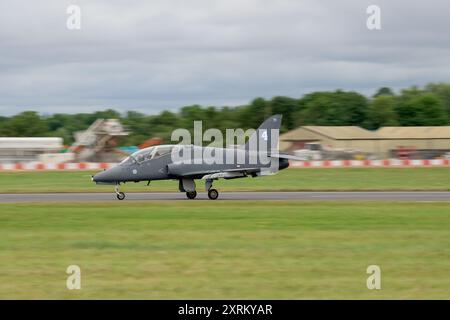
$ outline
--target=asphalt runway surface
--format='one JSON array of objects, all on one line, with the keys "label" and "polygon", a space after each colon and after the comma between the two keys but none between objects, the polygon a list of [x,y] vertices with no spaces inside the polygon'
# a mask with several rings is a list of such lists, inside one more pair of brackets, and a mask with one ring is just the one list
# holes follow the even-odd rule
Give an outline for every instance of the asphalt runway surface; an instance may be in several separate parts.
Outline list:
[{"label": "asphalt runway surface", "polygon": [[[304,200],[327,201],[450,201],[450,192],[390,192],[386,191],[374,192],[368,191],[366,192],[223,192],[219,194],[219,200]],[[44,202],[81,202],[104,201],[119,201],[114,193],[44,193],[40,194],[0,194],[0,203]],[[178,193],[167,192],[163,193],[127,193],[125,199],[121,202],[132,201],[167,200],[171,201],[175,200],[184,201],[209,200],[206,193],[200,192],[195,200],[188,200],[184,193]]]}]

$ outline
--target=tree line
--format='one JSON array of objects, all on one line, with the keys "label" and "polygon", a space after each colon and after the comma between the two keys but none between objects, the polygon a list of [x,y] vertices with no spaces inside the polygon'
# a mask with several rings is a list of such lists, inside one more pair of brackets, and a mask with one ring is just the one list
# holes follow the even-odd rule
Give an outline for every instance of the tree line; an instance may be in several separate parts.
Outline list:
[{"label": "tree line", "polygon": [[359,126],[372,130],[385,126],[435,126],[450,125],[450,83],[431,83],[422,88],[410,87],[402,90],[398,93],[387,87],[381,87],[372,97],[367,97],[357,92],[341,90],[309,93],[299,98],[278,96],[271,99],[257,98],[246,105],[234,107],[219,107],[194,105],[182,107],[178,112],[164,111],[156,115],[148,115],[134,111],[129,111],[123,114],[111,109],[90,113],[41,115],[34,111],[26,111],[10,117],[0,117],[0,136],[9,137],[18,137],[55,136],[64,138],[64,144],[72,144],[74,132],[84,130],[98,118],[117,118],[129,129],[130,135],[121,140],[121,145],[136,145],[152,137],[160,137],[166,142],[170,142],[171,132],[177,128],[192,129],[194,120],[203,120],[203,130],[210,128],[217,128],[223,131],[227,128],[257,128],[264,119],[273,114],[283,114],[283,126],[281,131],[285,132],[302,125],[341,126]]}]

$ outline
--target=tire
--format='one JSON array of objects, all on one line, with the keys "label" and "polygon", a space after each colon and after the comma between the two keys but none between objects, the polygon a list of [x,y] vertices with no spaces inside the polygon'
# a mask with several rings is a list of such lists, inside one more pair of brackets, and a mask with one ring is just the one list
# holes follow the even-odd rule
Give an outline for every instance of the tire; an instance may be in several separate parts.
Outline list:
[{"label": "tire", "polygon": [[219,194],[217,190],[215,189],[211,189],[208,191],[208,195],[209,199],[214,200],[216,200],[218,198]]},{"label": "tire", "polygon": [[197,192],[195,191],[188,191],[190,192],[186,192],[186,195],[188,199],[195,199],[197,195]]},{"label": "tire", "polygon": [[125,194],[122,192],[120,192],[116,194],[118,200],[124,200],[125,198]]}]

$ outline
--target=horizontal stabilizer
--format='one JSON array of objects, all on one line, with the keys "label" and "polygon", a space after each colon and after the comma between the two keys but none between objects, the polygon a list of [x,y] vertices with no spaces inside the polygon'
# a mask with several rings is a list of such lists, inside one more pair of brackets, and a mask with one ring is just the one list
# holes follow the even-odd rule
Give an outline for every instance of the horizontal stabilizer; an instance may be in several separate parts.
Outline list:
[{"label": "horizontal stabilizer", "polygon": [[300,161],[304,160],[304,157],[299,157],[294,155],[283,153],[271,153],[270,152],[269,157],[281,159],[286,159],[291,160]]}]

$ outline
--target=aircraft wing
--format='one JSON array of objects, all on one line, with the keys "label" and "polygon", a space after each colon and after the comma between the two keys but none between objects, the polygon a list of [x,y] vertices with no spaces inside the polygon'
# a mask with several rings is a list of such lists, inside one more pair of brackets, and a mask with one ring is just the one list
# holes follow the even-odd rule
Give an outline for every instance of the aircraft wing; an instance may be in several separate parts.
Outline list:
[{"label": "aircraft wing", "polygon": [[183,177],[202,177],[215,175],[213,176],[215,177],[210,179],[222,178],[229,179],[241,177],[245,177],[249,174],[253,174],[260,169],[253,167],[247,167],[228,169],[220,169],[192,168],[191,166],[182,164],[178,165],[174,164],[170,164],[168,167],[168,173],[174,176]]},{"label": "aircraft wing", "polygon": [[242,178],[247,176],[246,172],[238,171],[226,171],[224,172],[219,172],[205,175],[201,178],[204,180],[209,179],[217,179],[222,178],[227,179]]}]

